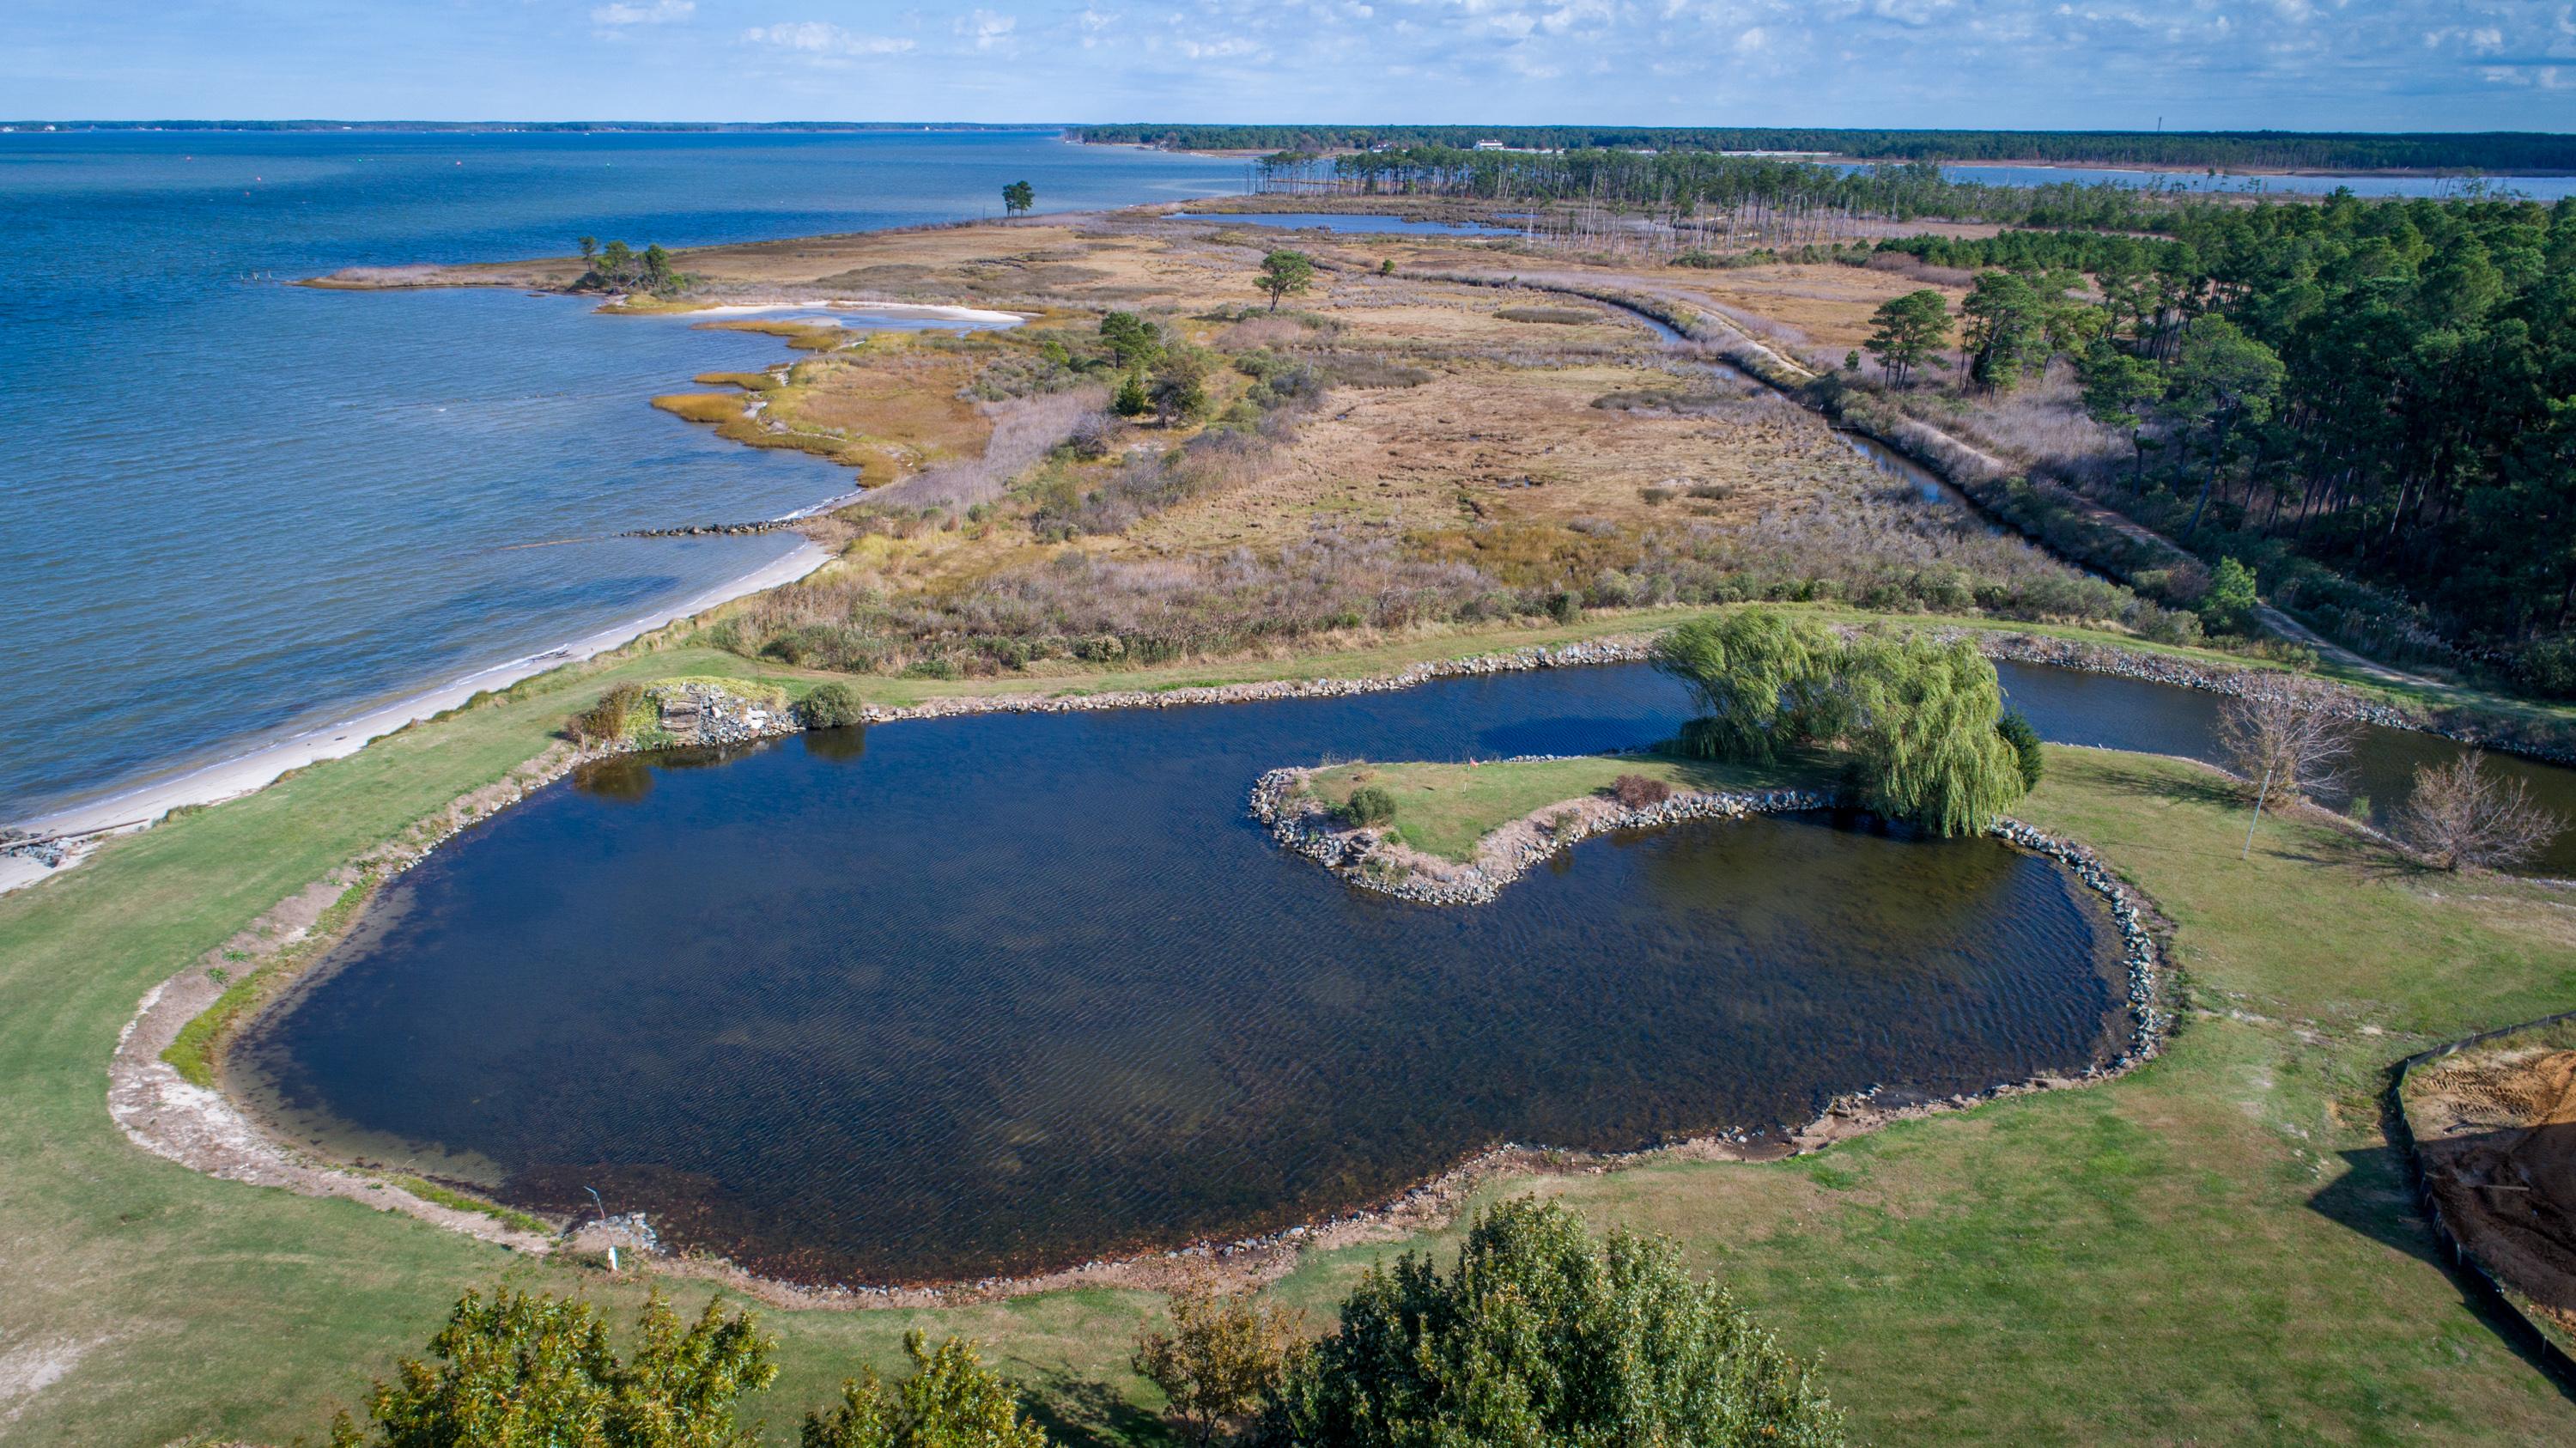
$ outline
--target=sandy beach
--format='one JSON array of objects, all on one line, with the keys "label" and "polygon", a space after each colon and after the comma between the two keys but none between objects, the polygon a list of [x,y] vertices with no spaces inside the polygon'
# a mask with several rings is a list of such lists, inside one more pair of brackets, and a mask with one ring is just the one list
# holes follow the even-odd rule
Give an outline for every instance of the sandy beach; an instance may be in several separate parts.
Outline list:
[{"label": "sandy beach", "polygon": [[[91,842],[105,835],[148,827],[173,808],[216,803],[256,792],[292,769],[354,753],[369,742],[458,705],[479,691],[490,690],[612,650],[646,633],[732,600],[801,579],[831,560],[830,551],[806,541],[789,554],[758,569],[674,603],[551,648],[482,667],[328,725],[301,731],[74,806],[11,823],[39,837],[80,836]],[[57,867],[24,855],[0,855],[0,894],[44,879],[85,859],[85,847]]]}]

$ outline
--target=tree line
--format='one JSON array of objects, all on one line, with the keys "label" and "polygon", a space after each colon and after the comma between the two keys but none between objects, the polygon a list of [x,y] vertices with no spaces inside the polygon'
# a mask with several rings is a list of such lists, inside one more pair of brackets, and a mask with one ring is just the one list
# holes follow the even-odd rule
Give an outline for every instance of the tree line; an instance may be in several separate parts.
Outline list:
[{"label": "tree line", "polygon": [[[1164,1392],[1171,1415],[1194,1443],[1234,1441],[1274,1448],[1400,1448],[1431,1444],[1516,1444],[1531,1448],[1579,1448],[1616,1442],[1840,1448],[1846,1432],[1812,1367],[1791,1356],[1719,1286],[1691,1277],[1672,1243],[1616,1230],[1597,1238],[1570,1209],[1521,1197],[1481,1210],[1469,1224],[1452,1272],[1416,1251],[1369,1269],[1340,1308],[1337,1329],[1310,1339],[1300,1315],[1248,1294],[1192,1284],[1173,1294],[1170,1324],[1139,1334],[1133,1366]],[[776,1381],[775,1344],[749,1312],[726,1313],[717,1299],[686,1323],[656,1289],[640,1312],[632,1349],[621,1354],[592,1303],[503,1289],[464,1295],[422,1359],[407,1359],[368,1396],[365,1422],[342,1412],[328,1432],[332,1448],[752,1448],[762,1425],[743,1420],[743,1401]],[[1049,1434],[968,1338],[932,1343],[917,1329],[903,1343],[911,1371],[892,1384],[865,1370],[802,1419],[801,1448],[1048,1448]]]},{"label": "tree line", "polygon": [[1683,225],[1710,212],[1722,214],[1751,208],[1898,220],[1933,217],[1995,221],[2024,226],[2159,229],[2176,207],[2214,203],[2162,187],[2067,181],[2038,186],[1995,185],[1949,178],[1933,161],[1850,167],[1777,157],[1598,149],[1557,152],[1482,151],[1428,146],[1323,157],[1289,152],[1255,161],[1252,188],[1261,193],[1444,196],[1503,202],[1574,201],[1610,207]]},{"label": "tree line", "polygon": [[[1879,244],[1941,266],[1984,268],[1961,319],[1960,352],[1978,386],[2007,387],[2057,350],[2076,354],[2090,412],[2142,442],[2149,427],[2167,434],[2159,468],[2188,512],[2177,520],[2189,543],[2272,559],[2276,573],[2311,565],[2388,588],[2425,607],[2442,634],[2474,650],[2500,651],[2529,683],[2553,693],[2576,693],[2576,376],[2576,201],[2364,201],[2342,194],[2322,204],[2180,209],[2169,216],[2167,236],[2109,235],[2087,230],[2018,231],[1984,239],[1912,237]],[[1895,382],[1931,359],[1884,316],[1878,349]],[[2131,490],[2143,502],[2151,481],[2141,447]],[[2308,571],[2316,602],[2332,604],[2330,578]]]},{"label": "tree line", "polygon": [[1706,128],[1421,125],[1411,126],[1118,124],[1077,127],[1070,134],[1094,143],[1146,144],[1185,150],[1253,150],[1317,155],[1376,147],[1466,149],[1488,141],[1519,149],[1557,151],[1592,149],[1823,153],[1866,160],[2005,161],[2221,169],[2576,171],[2576,136],[2542,133],[2351,133],[2268,131],[2165,132],[1859,129],[1758,127]]}]

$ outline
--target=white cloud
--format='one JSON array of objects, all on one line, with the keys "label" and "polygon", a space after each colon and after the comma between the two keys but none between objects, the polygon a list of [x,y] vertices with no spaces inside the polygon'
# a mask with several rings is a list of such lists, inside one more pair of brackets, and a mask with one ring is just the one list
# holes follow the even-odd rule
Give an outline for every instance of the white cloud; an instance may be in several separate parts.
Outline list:
[{"label": "white cloud", "polygon": [[1017,18],[978,8],[968,16],[959,18],[955,23],[956,32],[969,38],[977,50],[990,50],[1009,41],[1017,26]]},{"label": "white cloud", "polygon": [[613,0],[613,2],[593,8],[588,14],[594,24],[613,27],[677,22],[689,18],[695,11],[695,0],[654,0],[650,3],[635,3],[631,0]]},{"label": "white cloud", "polygon": [[837,57],[895,54],[913,50],[913,40],[854,32],[829,22],[807,21],[748,28],[740,38],[747,44],[767,45],[816,56]]}]

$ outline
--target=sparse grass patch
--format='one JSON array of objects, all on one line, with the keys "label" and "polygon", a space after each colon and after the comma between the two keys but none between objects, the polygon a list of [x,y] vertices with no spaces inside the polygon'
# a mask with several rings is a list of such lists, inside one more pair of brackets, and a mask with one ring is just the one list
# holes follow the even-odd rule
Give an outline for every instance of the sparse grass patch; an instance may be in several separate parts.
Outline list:
[{"label": "sparse grass patch", "polygon": [[1452,860],[1472,861],[1479,841],[1495,829],[1550,806],[1603,793],[1625,775],[1681,791],[1814,787],[1831,781],[1831,764],[1807,756],[1771,765],[1739,765],[1649,752],[1550,760],[1471,762],[1350,762],[1316,770],[1307,780],[1314,797],[1336,811],[1346,811],[1360,793],[1382,791],[1391,809],[1383,816],[1359,823],[1388,823],[1390,834],[1414,848]]}]

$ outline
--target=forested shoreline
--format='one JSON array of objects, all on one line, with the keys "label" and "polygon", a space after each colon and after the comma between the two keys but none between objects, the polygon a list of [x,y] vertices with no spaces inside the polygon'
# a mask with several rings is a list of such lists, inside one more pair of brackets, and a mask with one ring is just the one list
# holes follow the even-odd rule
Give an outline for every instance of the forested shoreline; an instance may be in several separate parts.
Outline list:
[{"label": "forested shoreline", "polygon": [[1247,125],[1124,123],[1072,127],[1068,134],[1091,143],[1152,145],[1183,150],[1250,150],[1318,155],[1386,146],[1398,149],[1466,149],[1485,141],[1530,150],[1645,149],[1692,152],[1806,152],[1866,160],[2029,161],[2054,163],[2233,169],[2564,171],[2576,169],[2576,136],[2518,132],[2458,133],[2357,133],[2258,131],[2173,132],[1853,129],[1780,127],[1656,127],[1283,124]]},{"label": "forested shoreline", "polygon": [[[2564,697],[2576,686],[2576,368],[2576,202],[2365,202],[2345,196],[2318,205],[2178,208],[2160,238],[2082,230],[2009,231],[1990,238],[1908,237],[1878,244],[1936,267],[1985,268],[1963,307],[1956,344],[1959,374],[1971,394],[2009,391],[2059,351],[2073,357],[2094,420],[2135,432],[2139,445],[2126,478],[2094,479],[2093,494],[2212,557],[2239,556],[2355,641],[2420,658],[2502,664],[2522,686]],[[1935,364],[1935,353],[1914,348],[1904,360]]]}]

